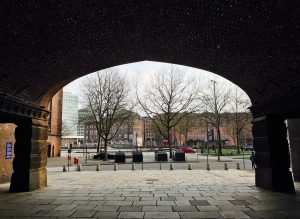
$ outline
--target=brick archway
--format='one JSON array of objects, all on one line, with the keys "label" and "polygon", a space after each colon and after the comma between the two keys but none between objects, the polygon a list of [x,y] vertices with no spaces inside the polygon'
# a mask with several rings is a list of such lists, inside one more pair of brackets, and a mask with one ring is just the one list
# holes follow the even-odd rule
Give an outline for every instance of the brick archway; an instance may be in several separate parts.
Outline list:
[{"label": "brick archway", "polygon": [[[158,61],[195,67],[219,74],[241,87],[249,96],[253,104],[252,111],[255,118],[254,125],[256,135],[255,146],[259,156],[263,157],[270,162],[261,163],[257,175],[263,182],[257,181],[257,185],[270,189],[279,190],[278,188],[290,186],[289,190],[293,190],[290,184],[291,178],[287,165],[279,166],[274,163],[281,148],[288,147],[283,139],[285,135],[281,125],[283,119],[299,116],[300,108],[299,96],[300,92],[299,57],[299,2],[284,3],[280,1],[264,3],[259,2],[217,1],[204,2],[200,1],[179,2],[169,1],[158,2],[140,1],[110,1],[106,3],[73,1],[66,0],[60,3],[27,1],[26,3],[17,3],[5,2],[1,3],[4,12],[1,16],[0,31],[1,35],[0,76],[0,114],[4,117],[5,112],[15,118],[25,118],[45,120],[47,112],[45,108],[52,96],[67,83],[79,77],[98,70],[117,65],[145,60]],[[282,135],[272,135],[271,125],[275,126]],[[43,152],[38,151],[37,156],[43,157]],[[286,182],[277,181],[283,177]],[[288,155],[282,163],[287,163]],[[271,142],[266,139],[275,138]],[[265,184],[269,180],[273,183]],[[276,141],[281,143],[271,144]]]}]

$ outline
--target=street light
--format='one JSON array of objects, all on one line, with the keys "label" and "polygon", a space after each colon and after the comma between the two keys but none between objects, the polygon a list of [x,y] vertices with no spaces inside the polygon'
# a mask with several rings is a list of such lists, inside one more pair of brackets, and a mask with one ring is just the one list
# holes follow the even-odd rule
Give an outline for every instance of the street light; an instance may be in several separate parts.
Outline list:
[{"label": "street light", "polygon": [[85,164],[87,164],[87,157],[88,149],[86,141],[85,143],[85,147],[86,151],[85,158]]},{"label": "street light", "polygon": [[208,123],[206,121],[206,131],[207,137],[206,135],[207,139],[207,154],[206,152],[207,160],[207,170],[208,168],[208,159],[209,147],[208,149],[209,139],[208,127]]},{"label": "street light", "polygon": [[138,152],[138,144],[137,139],[138,133],[136,131],[136,152]]}]

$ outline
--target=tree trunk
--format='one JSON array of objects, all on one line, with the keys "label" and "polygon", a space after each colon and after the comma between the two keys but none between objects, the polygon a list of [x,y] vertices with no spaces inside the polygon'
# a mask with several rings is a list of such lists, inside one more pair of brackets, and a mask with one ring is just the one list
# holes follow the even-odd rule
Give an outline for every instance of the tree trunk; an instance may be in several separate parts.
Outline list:
[{"label": "tree trunk", "polygon": [[107,147],[108,143],[107,140],[104,140],[104,161],[107,161],[108,160]]},{"label": "tree trunk", "polygon": [[182,136],[181,132],[179,136],[180,138],[180,146],[182,146]]},{"label": "tree trunk", "polygon": [[237,141],[237,153],[240,154],[240,149],[239,136],[238,132],[236,133],[237,139],[236,143]]},{"label": "tree trunk", "polygon": [[220,128],[218,126],[217,130],[218,144],[218,161],[220,161],[220,156],[222,155],[221,140]]},{"label": "tree trunk", "polygon": [[169,142],[169,148],[170,158],[172,158],[172,145],[170,141]]},{"label": "tree trunk", "polygon": [[97,149],[97,153],[99,153],[100,149],[100,139],[102,139],[98,136]]},{"label": "tree trunk", "polygon": [[[170,156],[168,157],[172,158],[172,144],[170,140],[170,134],[168,134],[168,138],[169,150]],[[170,133],[170,132],[169,131],[169,133]]]}]

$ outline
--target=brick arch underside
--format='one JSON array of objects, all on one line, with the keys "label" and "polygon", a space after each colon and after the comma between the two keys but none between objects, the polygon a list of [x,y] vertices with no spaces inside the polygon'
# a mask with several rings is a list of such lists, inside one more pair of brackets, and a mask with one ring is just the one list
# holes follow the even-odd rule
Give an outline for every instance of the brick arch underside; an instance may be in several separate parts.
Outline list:
[{"label": "brick arch underside", "polygon": [[146,1],[110,1],[106,3],[99,3],[95,1],[85,2],[67,0],[58,4],[52,3],[28,1],[27,3],[3,3],[4,12],[0,27],[3,43],[0,61],[1,82],[0,87],[1,94],[13,97],[39,105],[46,105],[52,96],[62,87],[75,79],[98,70],[117,65],[147,60],[179,64],[204,69],[224,77],[241,87],[249,96],[254,104],[299,88],[300,83],[299,64],[299,36],[299,2],[294,2],[287,4],[279,2],[264,3],[229,1],[191,1],[187,2],[157,1],[150,2]]}]

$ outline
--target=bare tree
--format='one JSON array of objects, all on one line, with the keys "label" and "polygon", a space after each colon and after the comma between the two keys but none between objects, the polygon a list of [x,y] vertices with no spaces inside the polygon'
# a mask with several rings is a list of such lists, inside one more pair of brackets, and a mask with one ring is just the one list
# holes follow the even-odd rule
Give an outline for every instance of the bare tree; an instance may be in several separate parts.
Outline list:
[{"label": "bare tree", "polygon": [[218,85],[216,85],[217,81],[212,81],[212,86],[209,86],[206,95],[203,96],[203,103],[206,109],[207,113],[202,114],[205,116],[206,122],[215,128],[216,128],[217,133],[218,151],[218,161],[220,161],[220,155],[222,155],[222,142],[220,130],[221,125],[223,125],[225,121],[223,116],[223,112],[224,112],[229,103],[230,94],[230,90],[226,90],[226,88]]},{"label": "bare tree", "polygon": [[162,149],[162,143],[164,139],[165,138],[161,135],[159,130],[162,129],[162,127],[160,127],[160,129],[157,128],[157,125],[161,126],[162,125],[158,123],[156,123],[156,124],[152,122],[150,127],[151,131],[153,134],[154,140],[156,145],[161,149]]},{"label": "bare tree", "polygon": [[235,143],[237,147],[237,153],[240,154],[240,146],[241,134],[245,128],[246,128],[250,125],[252,118],[251,113],[250,113],[248,108],[249,108],[251,104],[249,99],[242,93],[235,89],[234,96],[233,94],[231,104],[228,125],[231,127],[231,133],[230,131],[231,136]]},{"label": "bare tree", "polygon": [[[66,136],[70,135],[75,131],[74,128],[74,126],[78,123],[74,121],[75,122],[70,121],[68,122],[64,120],[62,122],[62,136]],[[77,133],[77,130],[76,131]]]},{"label": "bare tree", "polygon": [[196,111],[197,107],[197,102],[199,95],[199,88],[198,84],[193,78],[188,79],[182,70],[171,65],[156,74],[155,73],[150,88],[144,90],[143,96],[136,92],[137,99],[143,111],[150,117],[160,133],[168,142],[170,157],[172,159],[172,148],[171,139],[172,135],[171,130],[187,115]]},{"label": "bare tree", "polygon": [[[97,131],[98,137],[102,139],[104,143],[105,160],[107,160],[107,150],[108,142],[113,139],[122,125],[131,115],[132,106],[130,106],[128,98],[129,94],[128,83],[126,79],[122,76],[115,70],[107,69],[100,72],[98,72],[93,76],[87,78],[83,85],[83,97],[84,103],[89,112],[90,116],[89,117],[93,119],[92,123],[94,124]],[[97,152],[99,152],[100,145],[100,141],[98,141]]]}]

